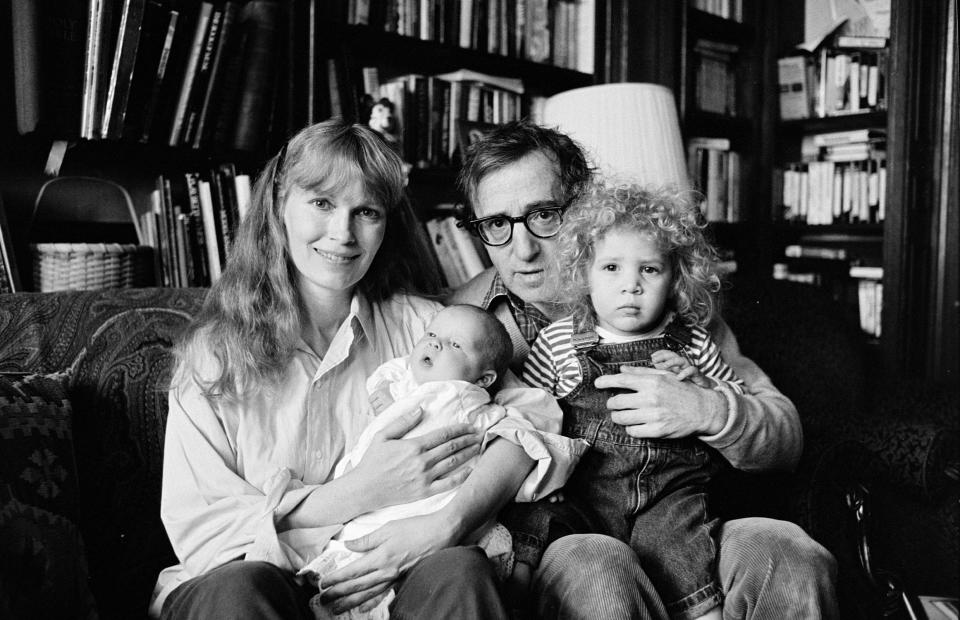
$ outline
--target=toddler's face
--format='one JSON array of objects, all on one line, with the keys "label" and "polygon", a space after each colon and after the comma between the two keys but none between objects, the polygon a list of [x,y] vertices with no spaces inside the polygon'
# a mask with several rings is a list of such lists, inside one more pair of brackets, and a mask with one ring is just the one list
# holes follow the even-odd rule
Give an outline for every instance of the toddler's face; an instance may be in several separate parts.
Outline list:
[{"label": "toddler's face", "polygon": [[597,316],[598,325],[617,334],[627,336],[644,334],[658,327],[667,307],[673,280],[673,272],[669,257],[662,252],[651,234],[632,229],[613,229],[596,242],[595,257],[589,273],[591,300]]},{"label": "toddler's face", "polygon": [[436,315],[423,336],[415,345],[409,360],[411,371],[418,384],[428,381],[450,380],[454,379],[476,383],[484,373],[480,345],[483,338],[481,322],[472,314],[457,308],[446,308]]}]

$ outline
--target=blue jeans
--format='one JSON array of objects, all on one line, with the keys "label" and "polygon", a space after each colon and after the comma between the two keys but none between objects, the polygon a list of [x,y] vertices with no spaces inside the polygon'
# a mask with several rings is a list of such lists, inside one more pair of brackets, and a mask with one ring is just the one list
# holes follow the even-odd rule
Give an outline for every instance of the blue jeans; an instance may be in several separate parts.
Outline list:
[{"label": "blue jeans", "polygon": [[[794,523],[763,518],[747,518],[728,521],[719,528],[717,572],[724,592],[723,619],[832,620],[839,618],[836,591],[836,562],[831,554]],[[642,562],[627,544],[611,537],[597,534],[581,534],[561,538],[548,547],[534,576],[533,586],[538,612],[542,620],[568,620],[602,618],[609,620],[664,620],[668,617],[666,608],[648,579]]]},{"label": "blue jeans", "polygon": [[611,421],[607,401],[614,391],[597,389],[593,384],[599,376],[620,372],[622,364],[649,366],[651,352],[680,346],[668,335],[634,342],[607,344],[598,343],[595,332],[589,330],[574,336],[574,345],[582,377],[578,386],[563,399],[564,414],[563,435],[585,439],[591,446],[576,468],[565,488],[572,502],[594,510],[602,526],[592,531],[609,535],[630,544],[673,619],[691,620],[722,604],[722,590],[716,575],[717,548],[715,539],[719,522],[708,511],[707,483],[717,471],[718,461],[715,452],[696,439],[649,439],[631,437],[624,427]]}]

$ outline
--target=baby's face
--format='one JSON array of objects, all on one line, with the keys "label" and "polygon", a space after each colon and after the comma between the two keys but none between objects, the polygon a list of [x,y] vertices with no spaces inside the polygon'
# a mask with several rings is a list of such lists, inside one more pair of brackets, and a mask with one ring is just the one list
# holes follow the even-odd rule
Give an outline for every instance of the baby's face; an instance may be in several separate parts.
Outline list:
[{"label": "baby's face", "polygon": [[417,383],[454,379],[475,383],[484,373],[480,348],[483,336],[481,322],[471,313],[455,307],[445,309],[438,313],[428,327],[424,335],[416,344],[409,358],[410,368]]}]

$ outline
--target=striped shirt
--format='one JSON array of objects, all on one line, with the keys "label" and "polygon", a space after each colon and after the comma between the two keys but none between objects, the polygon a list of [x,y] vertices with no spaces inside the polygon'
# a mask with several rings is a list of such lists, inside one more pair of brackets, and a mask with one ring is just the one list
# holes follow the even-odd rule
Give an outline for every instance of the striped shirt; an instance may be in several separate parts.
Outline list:
[{"label": "striped shirt", "polygon": [[[558,398],[566,397],[581,383],[583,375],[572,341],[575,332],[573,316],[552,323],[541,331],[524,366],[522,378],[530,386],[543,388]],[[708,332],[701,327],[690,327],[691,344],[682,351],[683,355],[705,375],[717,382],[723,382],[740,395],[744,393],[743,384],[732,368],[723,361],[718,348]],[[654,334],[645,335],[643,339],[658,337],[663,334],[663,329]]]}]

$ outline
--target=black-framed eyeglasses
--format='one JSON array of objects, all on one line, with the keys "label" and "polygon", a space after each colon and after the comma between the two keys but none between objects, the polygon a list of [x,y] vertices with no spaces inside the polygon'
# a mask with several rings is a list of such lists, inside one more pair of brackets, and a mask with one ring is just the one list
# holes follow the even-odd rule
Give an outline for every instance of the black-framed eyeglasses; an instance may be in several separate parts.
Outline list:
[{"label": "black-framed eyeglasses", "polygon": [[530,234],[538,238],[551,238],[559,232],[566,206],[554,206],[535,209],[521,216],[497,215],[457,222],[457,226],[466,229],[473,234],[479,237],[484,244],[496,247],[508,244],[512,240],[514,224],[522,222]]}]

